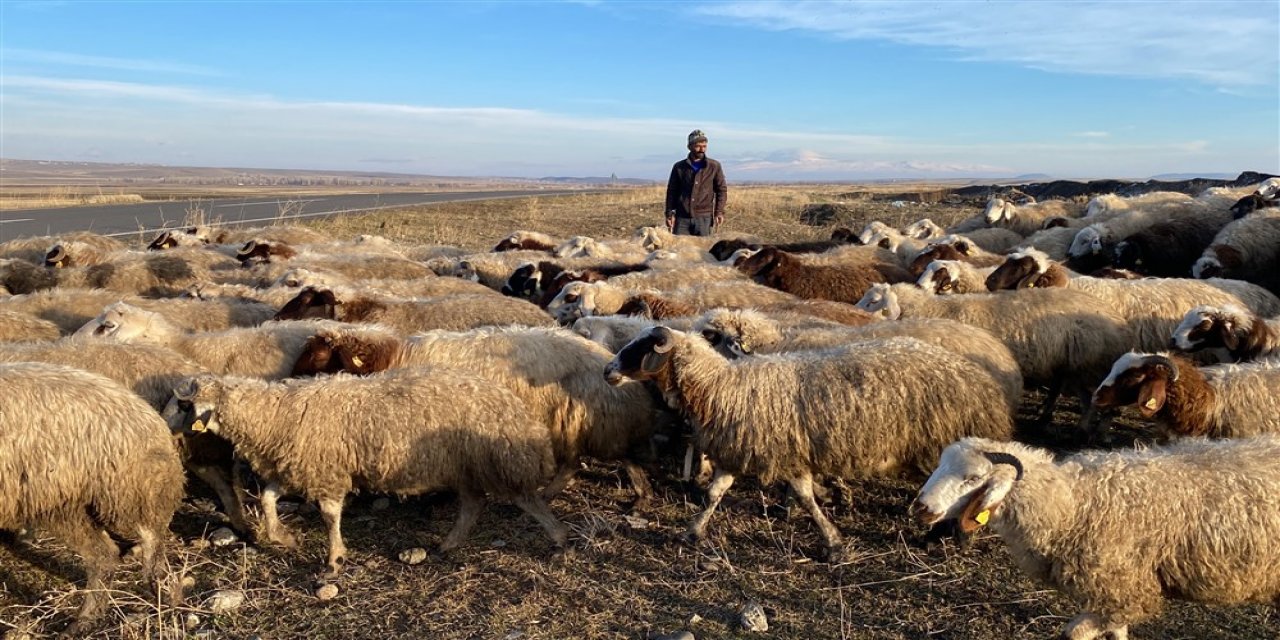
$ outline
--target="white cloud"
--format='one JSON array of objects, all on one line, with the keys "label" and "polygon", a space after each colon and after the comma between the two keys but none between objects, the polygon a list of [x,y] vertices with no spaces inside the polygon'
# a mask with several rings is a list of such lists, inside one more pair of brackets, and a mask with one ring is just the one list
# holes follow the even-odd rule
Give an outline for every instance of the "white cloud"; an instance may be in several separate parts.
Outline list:
[{"label": "white cloud", "polygon": [[0,60],[7,64],[15,62],[31,62],[67,66],[103,68],[130,71],[188,74],[192,75],[211,76],[224,75],[217,70],[202,66],[185,64],[172,61],[146,60],[39,50],[16,48],[2,48],[0,52]]},{"label": "white cloud", "polygon": [[1123,1],[1093,2],[901,2],[894,0],[854,2],[765,2],[747,1],[701,5],[695,12],[764,29],[810,31],[848,40],[875,40],[953,50],[961,60],[1008,62],[1048,71],[1132,77],[1181,78],[1218,86],[1276,86],[1280,68],[1280,49],[1276,45],[1277,3],[1240,1],[1186,2]]},{"label": "white cloud", "polygon": [[779,177],[800,179],[849,178],[876,177],[880,178],[970,176],[1000,176],[1014,173],[1010,168],[976,163],[955,163],[924,161],[857,160],[830,156],[810,149],[789,149],[775,151],[757,156],[747,155],[739,158],[725,160],[727,173],[747,179],[756,179],[764,177]]}]

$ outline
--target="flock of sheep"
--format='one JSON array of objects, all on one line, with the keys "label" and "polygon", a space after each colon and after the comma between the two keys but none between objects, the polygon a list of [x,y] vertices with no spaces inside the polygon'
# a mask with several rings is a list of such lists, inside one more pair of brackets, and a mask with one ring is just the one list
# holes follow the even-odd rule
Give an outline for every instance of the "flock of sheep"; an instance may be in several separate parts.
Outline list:
[{"label": "flock of sheep", "polygon": [[[878,222],[813,241],[771,245],[746,236],[682,237],[652,226],[617,241],[516,231],[487,253],[396,243],[375,236],[336,241],[296,226],[226,231],[202,227],[161,233],[144,251],[89,233],[0,244],[0,529],[48,531],[85,559],[88,590],[71,632],[99,616],[120,549],[110,536],[133,544],[148,579],[161,582],[169,521],[184,496],[184,471],[215,491],[233,528],[264,543],[294,544],[277,511],[278,498],[293,494],[317,503],[329,535],[326,576],[340,575],[347,555],[340,529],[344,499],[355,490],[408,496],[446,490],[459,496],[459,514],[439,551],[462,545],[489,498],[512,503],[537,520],[558,551],[569,538],[552,505],[584,457],[622,463],[641,504],[652,497],[646,465],[656,444],[684,442],[683,476],[709,478],[707,506],[688,526],[686,537],[697,542],[737,475],[784,483],[815,521],[833,560],[842,554],[841,534],[818,505],[828,480],[933,472],[909,511],[928,525],[958,524],[957,536],[988,525],[1005,540],[1018,566],[1079,602],[1083,611],[1064,630],[1068,639],[1125,638],[1128,626],[1157,614],[1166,596],[1217,604],[1280,603],[1280,338],[1280,178],[1247,189],[1016,204],[993,198],[984,213],[945,230],[926,218],[900,230]],[[1080,438],[1103,444],[1116,410],[1133,404],[1167,444],[1136,451],[1091,451],[1064,458],[1012,441],[1016,411],[1027,387],[1048,388],[1041,424],[1048,425],[1061,392],[1080,397]],[[260,520],[250,523],[241,466],[257,476]]]}]

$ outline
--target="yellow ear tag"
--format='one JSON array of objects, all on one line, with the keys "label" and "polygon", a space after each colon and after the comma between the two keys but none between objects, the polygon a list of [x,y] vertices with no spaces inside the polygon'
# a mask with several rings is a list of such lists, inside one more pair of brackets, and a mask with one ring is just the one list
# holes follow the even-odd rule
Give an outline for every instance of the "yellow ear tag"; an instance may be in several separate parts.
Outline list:
[{"label": "yellow ear tag", "polygon": [[1154,398],[1149,398],[1145,404],[1144,402],[1144,407],[1151,410],[1155,410],[1159,405],[1158,401]]},{"label": "yellow ear tag", "polygon": [[1028,284],[1028,288],[1035,288],[1036,285],[1034,281]]},{"label": "yellow ear tag", "polygon": [[353,357],[352,360],[352,364],[358,367],[363,366],[363,362],[361,358],[357,357]]},{"label": "yellow ear tag", "polygon": [[54,264],[55,268],[59,268],[59,269],[63,267],[63,263],[60,261],[59,261]]},{"label": "yellow ear tag", "polygon": [[194,432],[204,432],[207,428],[205,424],[202,420],[196,419],[192,424],[190,429]]},{"label": "yellow ear tag", "polygon": [[990,510],[984,510],[976,515],[974,519],[979,525],[986,525],[989,519],[990,515]]}]

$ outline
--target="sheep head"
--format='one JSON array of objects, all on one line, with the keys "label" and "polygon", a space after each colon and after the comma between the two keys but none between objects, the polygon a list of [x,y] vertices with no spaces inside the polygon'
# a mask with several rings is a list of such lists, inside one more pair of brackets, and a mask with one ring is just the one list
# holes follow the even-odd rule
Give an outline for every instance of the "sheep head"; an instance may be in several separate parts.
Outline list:
[{"label": "sheep head", "polygon": [[746,258],[735,266],[739,271],[749,276],[759,279],[765,278],[786,259],[782,257],[783,252],[772,246],[766,246],[754,254]]},{"label": "sheep head", "polygon": [[1214,348],[1224,348],[1231,350],[1238,348],[1241,340],[1252,328],[1252,317],[1245,309],[1232,306],[1222,308],[1206,305],[1201,305],[1186,313],[1170,339],[1170,347],[1185,352],[1190,352]]},{"label": "sheep head", "polygon": [[564,286],[552,301],[546,307],[547,311],[563,325],[568,325],[578,318],[596,315],[595,295],[596,291],[589,282],[571,282]]},{"label": "sheep head", "polygon": [[1016,209],[1012,203],[998,197],[993,197],[988,202],[984,212],[984,219],[988,225],[994,225],[1003,222],[1007,223],[1012,221],[1016,214]]},{"label": "sheep head", "polygon": [[872,285],[855,306],[878,317],[891,320],[895,320],[901,317],[901,308],[895,291],[886,283],[877,283]]},{"label": "sheep head", "polygon": [[703,315],[693,326],[693,332],[697,333],[724,357],[732,359],[750,355],[759,347],[775,344],[782,340],[782,334],[776,322],[755,310],[741,310],[715,309]]},{"label": "sheep head", "polygon": [[1080,230],[1073,238],[1068,250],[1068,255],[1072,258],[1078,258],[1099,253],[1102,251],[1102,230],[1096,225],[1090,225]]},{"label": "sheep head", "polygon": [[747,248],[751,248],[760,249],[759,245],[749,243],[744,240],[743,239],[726,239],[718,241],[709,249],[709,253],[718,261],[725,261],[740,249]]},{"label": "sheep head", "polygon": [[964,259],[965,255],[958,247],[948,243],[938,243],[930,245],[923,250],[913,259],[907,270],[917,278],[923,274],[931,262],[938,260],[949,260],[960,261]]},{"label": "sheep head", "polygon": [[668,366],[670,353],[677,343],[688,338],[685,334],[663,326],[656,326],[639,336],[622,348],[608,364],[604,371],[604,376],[609,385],[618,386],[625,382],[628,378],[636,380],[649,380],[659,378]]},{"label": "sheep head", "polygon": [[1109,375],[1093,393],[1093,405],[1101,409],[1137,404],[1143,417],[1152,418],[1165,406],[1169,385],[1178,379],[1180,365],[1168,355],[1130,352],[1121,357],[1115,362]]},{"label": "sheep head", "polygon": [[1256,192],[1241,198],[1231,206],[1230,211],[1235,219],[1240,219],[1257,210],[1269,207],[1280,206],[1280,200],[1269,200]]},{"label": "sheep head", "polygon": [[500,252],[519,250],[533,250],[550,251],[555,248],[554,243],[550,237],[540,233],[525,231],[516,231],[499,242],[491,251]]},{"label": "sheep head", "polygon": [[1049,261],[1045,253],[1031,249],[1014,252],[986,278],[985,284],[989,291],[1030,288],[1036,287],[1039,278],[1045,274],[1049,267]]},{"label": "sheep head", "polygon": [[202,374],[182,381],[173,389],[172,396],[161,414],[168,424],[172,432],[185,434],[218,433],[221,428],[216,416],[216,406],[222,395],[223,389],[222,383],[217,377],[210,374]]},{"label": "sheep head", "polygon": [[1145,272],[1144,263],[1149,258],[1146,254],[1145,245],[1137,240],[1130,239],[1119,242],[1114,248],[1113,253],[1112,266],[1122,269],[1140,272]]},{"label": "sheep head", "polygon": [[107,305],[98,316],[88,322],[75,332],[73,336],[111,339],[124,342],[144,341],[154,337],[151,330],[165,323],[156,313],[144,310],[124,302],[119,302]]},{"label": "sheep head", "polygon": [[73,266],[67,247],[62,244],[55,244],[47,251],[44,261],[44,266],[51,268],[61,268]]},{"label": "sheep head", "polygon": [[874,237],[889,229],[888,225],[879,221],[872,221],[866,225],[858,236],[859,243],[864,245],[871,244]]},{"label": "sheep head", "polygon": [[287,244],[280,242],[272,242],[253,240],[248,240],[237,252],[237,258],[245,267],[260,263],[270,263],[273,258],[290,259],[296,256],[297,252]]},{"label": "sheep head", "polygon": [[527,299],[532,299],[537,293],[538,285],[541,275],[538,263],[527,262],[517,267],[508,278],[500,290],[503,295]]},{"label": "sheep head", "polygon": [[1024,453],[1019,445],[976,438],[965,438],[948,446],[940,456],[939,464],[920,491],[911,509],[913,515],[926,524],[932,525],[945,520],[957,520],[964,532],[972,532],[1000,515],[1002,503],[1024,474]]},{"label": "sheep head", "polygon": [[854,233],[850,228],[840,227],[832,230],[830,238],[834,241],[852,244],[863,244],[858,235]]},{"label": "sheep head", "polygon": [[935,260],[929,264],[917,281],[917,285],[926,290],[939,295],[949,295],[957,293],[956,288],[959,280],[955,273],[959,268],[958,262],[949,260]]},{"label": "sheep head", "polygon": [[151,250],[164,250],[173,248],[178,246],[178,242],[171,231],[166,230],[159,233],[151,242],[146,249]]},{"label": "sheep head", "polygon": [[901,231],[906,236],[916,239],[926,239],[945,236],[947,232],[928,218],[923,218],[903,228]]},{"label": "sheep head", "polygon": [[335,319],[337,306],[343,304],[331,289],[307,286],[299,294],[287,302],[274,316],[273,320],[295,320],[319,318],[324,319]]}]

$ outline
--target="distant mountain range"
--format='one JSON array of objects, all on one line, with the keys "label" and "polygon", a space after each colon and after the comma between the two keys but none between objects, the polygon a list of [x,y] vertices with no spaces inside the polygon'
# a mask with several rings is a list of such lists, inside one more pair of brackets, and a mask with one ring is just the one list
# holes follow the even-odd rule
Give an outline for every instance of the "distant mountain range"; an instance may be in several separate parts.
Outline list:
[{"label": "distant mountain range", "polygon": [[539,182],[545,182],[569,184],[603,185],[618,184],[616,185],[644,186],[658,184],[656,180],[633,178],[603,177],[569,177],[554,176],[535,179]]}]

